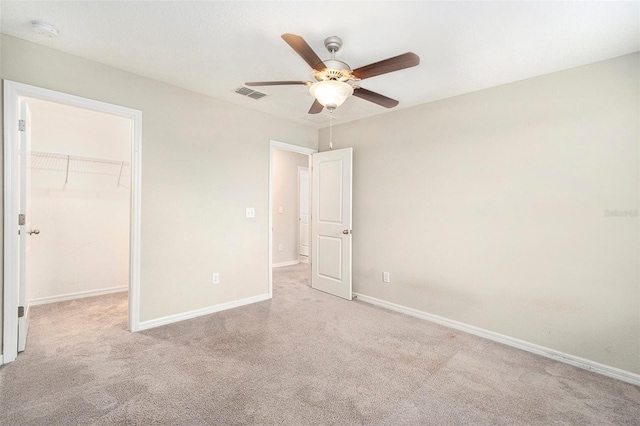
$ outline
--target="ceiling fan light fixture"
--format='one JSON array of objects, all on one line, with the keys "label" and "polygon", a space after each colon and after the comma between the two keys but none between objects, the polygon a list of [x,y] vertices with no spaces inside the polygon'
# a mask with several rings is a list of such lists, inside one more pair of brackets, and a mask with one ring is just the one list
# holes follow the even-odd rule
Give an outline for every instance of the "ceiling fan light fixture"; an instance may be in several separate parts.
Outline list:
[{"label": "ceiling fan light fixture", "polygon": [[354,90],[352,86],[344,82],[331,80],[326,81],[320,81],[313,84],[309,90],[312,96],[327,109],[332,110],[342,105],[349,96],[352,95]]},{"label": "ceiling fan light fixture", "polygon": [[344,103],[348,97],[352,95],[359,98],[387,108],[392,108],[398,105],[398,101],[358,86],[358,82],[364,79],[416,66],[420,63],[420,58],[415,53],[409,52],[351,70],[349,65],[335,58],[335,53],[342,47],[342,40],[335,36],[325,39],[325,46],[331,54],[331,58],[323,61],[301,36],[287,33],[282,35],[282,39],[313,69],[315,79],[319,82],[313,84],[309,81],[272,81],[252,82],[244,83],[247,86],[297,85],[302,84],[310,86],[310,93],[315,99],[308,113],[317,114],[326,109],[331,112]]}]

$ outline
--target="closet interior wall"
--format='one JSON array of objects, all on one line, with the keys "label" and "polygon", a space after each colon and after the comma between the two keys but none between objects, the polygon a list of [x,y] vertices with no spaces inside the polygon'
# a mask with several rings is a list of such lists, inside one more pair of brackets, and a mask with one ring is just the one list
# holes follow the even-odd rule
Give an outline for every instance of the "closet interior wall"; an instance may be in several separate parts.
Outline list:
[{"label": "closet interior wall", "polygon": [[32,115],[31,187],[31,206],[30,211],[31,227],[39,229],[41,233],[32,238],[28,262],[27,300],[33,305],[127,289],[129,269],[129,242],[131,122],[125,118],[45,101],[32,99],[28,102]]}]

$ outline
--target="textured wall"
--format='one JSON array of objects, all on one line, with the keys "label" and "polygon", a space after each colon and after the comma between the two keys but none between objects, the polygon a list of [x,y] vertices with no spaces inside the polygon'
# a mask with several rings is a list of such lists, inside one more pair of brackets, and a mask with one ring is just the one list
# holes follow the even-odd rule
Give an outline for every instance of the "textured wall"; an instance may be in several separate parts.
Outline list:
[{"label": "textured wall", "polygon": [[[431,313],[637,373],[640,365],[639,217],[607,217],[607,211],[637,211],[639,192],[639,53],[510,84],[334,127],[334,147],[354,147],[354,234],[353,239],[354,291]],[[328,130],[320,132],[320,151],[328,149]],[[381,283],[382,271],[391,271],[391,284]]]},{"label": "textured wall", "polygon": [[[258,295],[268,293],[268,199],[269,139],[315,148],[318,142],[316,130],[113,68],[8,36],[2,38],[2,77],[7,79],[141,110],[143,115],[142,171],[141,286],[140,320],[145,321]],[[256,207],[256,219],[245,219],[245,207]],[[220,272],[221,282],[215,286],[211,284],[211,272]]]},{"label": "textured wall", "polygon": [[[4,319],[4,305],[3,300],[4,290],[3,284],[4,272],[0,276],[0,301],[2,301],[0,304],[0,353],[2,353],[3,339],[1,338],[3,333],[4,327],[3,323]],[[3,67],[3,49],[2,49],[4,37],[0,32],[0,79],[5,79],[2,71]],[[0,121],[0,137],[4,138],[4,118]],[[0,255],[3,260],[4,258],[4,239],[2,244],[0,244]],[[1,176],[4,176],[4,160],[0,164],[0,170]],[[4,196],[0,201],[0,211],[4,212]],[[4,117],[3,109],[3,102],[0,102],[0,116]],[[4,99],[3,85],[0,85],[0,93]],[[0,227],[0,235],[3,235],[4,231],[4,227]],[[4,158],[4,147],[3,149],[3,160]],[[1,216],[3,213],[0,213]]]}]

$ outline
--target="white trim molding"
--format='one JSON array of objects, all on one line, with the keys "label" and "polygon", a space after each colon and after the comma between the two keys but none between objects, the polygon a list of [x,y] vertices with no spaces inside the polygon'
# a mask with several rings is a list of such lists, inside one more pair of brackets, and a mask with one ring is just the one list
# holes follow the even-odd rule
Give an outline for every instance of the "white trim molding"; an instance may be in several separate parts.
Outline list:
[{"label": "white trim molding", "polygon": [[299,260],[295,260],[293,261],[289,261],[272,264],[272,268],[276,268],[290,266],[296,265],[300,263],[300,261]]},{"label": "white trim molding", "polygon": [[640,387],[640,375],[593,361],[558,351],[532,343],[491,331],[429,313],[361,294],[354,293],[360,301],[445,326],[513,347],[558,361],[583,369],[626,382]]},{"label": "white trim molding", "polygon": [[230,309],[271,299],[269,293],[256,296],[250,297],[234,301],[219,304],[212,306],[159,318],[151,320],[145,321],[139,323],[139,330],[145,330],[186,320]]},{"label": "white trim molding", "polygon": [[120,286],[118,287],[114,287],[98,289],[64,294],[60,295],[43,297],[32,299],[27,302],[29,306],[33,306],[59,302],[83,298],[103,295],[127,291],[129,286]]},{"label": "white trim molding", "polygon": [[137,331],[139,319],[140,271],[141,172],[142,116],[141,111],[12,81],[4,80],[4,175],[4,199],[3,224],[4,228],[3,313],[3,361],[8,364],[17,358],[18,324],[17,316],[19,287],[18,279],[19,255],[17,238],[9,238],[17,234],[18,198],[18,131],[19,101],[24,98],[36,98],[120,116],[132,119],[131,188],[129,299],[129,314],[128,323],[130,331]]}]

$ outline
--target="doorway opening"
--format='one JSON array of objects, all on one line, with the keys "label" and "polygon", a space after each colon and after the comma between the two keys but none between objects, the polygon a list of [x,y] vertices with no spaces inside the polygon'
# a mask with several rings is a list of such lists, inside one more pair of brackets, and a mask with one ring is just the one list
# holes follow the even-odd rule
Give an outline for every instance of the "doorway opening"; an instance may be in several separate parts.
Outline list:
[{"label": "doorway opening", "polygon": [[309,264],[310,224],[310,178],[308,166],[299,166],[297,178],[297,208],[299,220],[298,229],[299,230],[297,239],[298,247],[298,260],[302,263]]},{"label": "doorway opening", "polygon": [[139,305],[139,244],[141,115],[138,111],[12,82],[5,81],[5,237],[3,363],[11,362],[26,345],[30,307],[39,305],[119,292],[128,292],[128,330],[137,332]]},{"label": "doorway opening", "polygon": [[[270,185],[269,216],[270,220],[269,265],[269,292],[273,297],[273,280],[274,268],[280,273],[290,272],[297,277],[305,277],[304,281],[309,285],[310,269],[309,259],[310,253],[310,198],[311,184],[309,175],[311,156],[316,150],[278,142],[271,140],[270,165]],[[290,270],[280,269],[290,267]]]},{"label": "doorway opening", "polygon": [[26,265],[26,304],[32,306],[117,292],[128,291],[128,280],[131,155],[131,120],[126,118],[34,98],[25,98],[31,114],[31,150],[27,164],[29,179],[30,204],[28,208],[31,227],[27,232],[39,232],[27,237],[30,241]]},{"label": "doorway opening", "polygon": [[[314,150],[271,140],[270,147],[269,213],[269,295],[273,298],[274,267],[288,266],[295,269],[281,272],[293,272],[293,276],[278,272],[279,278],[289,283],[293,282],[306,281],[312,288],[349,300],[353,298],[352,265],[352,207],[353,149],[349,147],[319,153]],[[280,189],[279,174],[286,174],[288,186],[297,188],[305,177],[300,178],[298,171],[304,170],[306,160],[308,170],[309,192],[302,195]],[[298,201],[291,210],[297,212],[286,229],[276,229],[275,218],[285,213],[284,202],[292,203],[294,199]],[[309,197],[308,208],[308,240],[300,237],[300,229],[307,229],[301,223],[304,209],[300,209],[300,198]],[[288,233],[295,236],[291,244],[290,261],[282,257],[275,257],[274,253],[283,252],[286,246],[280,239]],[[289,167],[278,166],[281,150],[283,158],[295,154],[304,154],[297,164],[292,160]],[[300,263],[300,254],[306,251],[309,264]],[[304,241],[308,243],[305,250]]]}]

